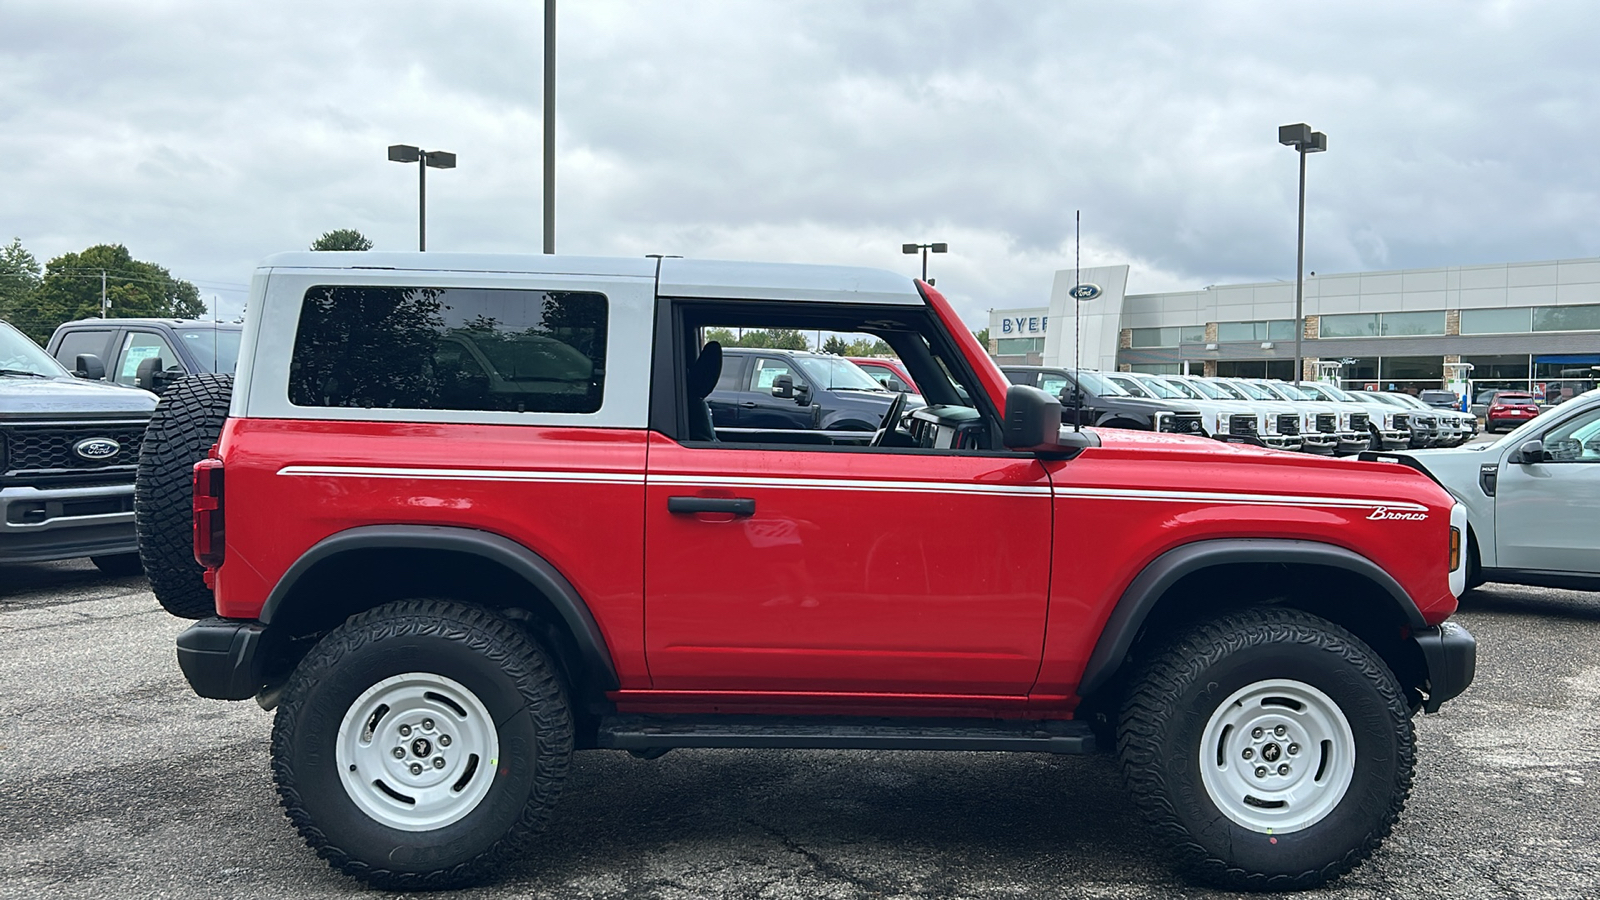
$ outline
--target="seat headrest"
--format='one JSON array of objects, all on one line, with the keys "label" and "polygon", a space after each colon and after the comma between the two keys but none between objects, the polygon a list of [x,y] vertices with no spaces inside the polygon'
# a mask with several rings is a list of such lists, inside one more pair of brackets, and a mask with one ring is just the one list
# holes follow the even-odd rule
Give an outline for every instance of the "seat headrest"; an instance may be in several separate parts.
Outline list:
[{"label": "seat headrest", "polygon": [[720,377],[723,360],[722,348],[719,342],[711,341],[705,344],[698,357],[691,365],[688,372],[688,385],[691,397],[698,400],[704,400],[715,387]]}]

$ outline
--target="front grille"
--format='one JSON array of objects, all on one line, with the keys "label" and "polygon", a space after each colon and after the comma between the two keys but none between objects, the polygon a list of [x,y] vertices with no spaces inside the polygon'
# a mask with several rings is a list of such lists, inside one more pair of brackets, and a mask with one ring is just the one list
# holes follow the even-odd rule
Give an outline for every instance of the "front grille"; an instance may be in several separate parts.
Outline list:
[{"label": "front grille", "polygon": [[[146,422],[125,422],[98,423],[9,424],[1,432],[0,444],[5,450],[4,471],[7,476],[25,476],[39,474],[83,474],[136,465]],[[108,438],[120,444],[119,452],[107,459],[84,459],[73,450],[76,443],[90,438]]]},{"label": "front grille", "polygon": [[1203,435],[1204,431],[1202,417],[1197,413],[1178,413],[1176,414],[1160,414],[1159,419],[1159,430],[1165,433]]},{"label": "front grille", "polygon": [[1337,418],[1335,414],[1327,413],[1317,414],[1315,419],[1317,431],[1324,433],[1335,433],[1337,430]]},{"label": "front grille", "polygon": [[1351,430],[1359,432],[1366,431],[1368,427],[1368,415],[1364,413],[1354,413],[1351,417]]},{"label": "front grille", "polygon": [[1298,435],[1300,432],[1300,420],[1298,415],[1293,413],[1286,413],[1277,416],[1277,429],[1280,435]]},{"label": "front grille", "polygon": [[[1395,430],[1404,430],[1410,428],[1410,415],[1402,413],[1394,416],[1393,426]],[[1422,417],[1418,423],[1426,424],[1428,420]]]},{"label": "front grille", "polygon": [[1240,436],[1254,436],[1258,434],[1258,421],[1256,416],[1252,414],[1236,414],[1229,417],[1229,434]]}]

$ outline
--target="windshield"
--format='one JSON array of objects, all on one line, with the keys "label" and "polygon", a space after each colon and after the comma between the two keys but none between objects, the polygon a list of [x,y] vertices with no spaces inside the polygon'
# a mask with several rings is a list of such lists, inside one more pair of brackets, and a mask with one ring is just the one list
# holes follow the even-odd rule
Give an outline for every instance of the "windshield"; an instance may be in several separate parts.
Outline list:
[{"label": "windshield", "polygon": [[1431,411],[1436,409],[1415,396],[1408,394],[1393,394],[1391,395],[1383,395],[1390,397],[1401,406],[1426,409]]},{"label": "windshield", "polygon": [[1322,384],[1305,383],[1298,386],[1301,390],[1309,395],[1312,399],[1320,401],[1333,402],[1340,399],[1333,394],[1328,385]]},{"label": "windshield", "polygon": [[1242,401],[1246,399],[1245,395],[1236,388],[1226,382],[1216,381],[1202,381],[1197,383],[1203,389],[1208,386],[1219,392],[1219,399],[1238,400]]},{"label": "windshield", "polygon": [[0,375],[56,377],[69,376],[68,372],[33,341],[8,324],[0,321]]},{"label": "windshield", "polygon": [[1235,400],[1240,398],[1212,383],[1195,380],[1188,380],[1181,382],[1198,391],[1207,398],[1215,400]]},{"label": "windshield", "polygon": [[1154,394],[1146,386],[1130,376],[1122,375],[1111,375],[1106,378],[1135,397],[1151,398]]},{"label": "windshield", "polygon": [[807,375],[825,389],[840,389],[885,392],[885,387],[852,362],[839,357],[823,356],[798,356],[794,357]]},{"label": "windshield", "polygon": [[1245,393],[1251,398],[1258,400],[1275,400],[1279,399],[1260,386],[1249,382],[1233,382],[1232,385]]},{"label": "windshield", "polygon": [[1373,392],[1352,392],[1352,396],[1361,401],[1366,402],[1375,402],[1387,405],[1405,405],[1390,395]]},{"label": "windshield", "polygon": [[1203,394],[1192,385],[1187,382],[1176,380],[1151,379],[1167,386],[1175,391],[1184,398],[1198,400],[1207,399],[1208,395]]},{"label": "windshield", "polygon": [[1321,384],[1317,386],[1332,398],[1344,402],[1353,402],[1354,398],[1350,396],[1350,394],[1335,386],[1327,384]]},{"label": "windshield", "polygon": [[1296,386],[1281,382],[1271,382],[1262,386],[1286,400],[1293,401],[1301,401],[1313,399],[1311,395]]},{"label": "windshield", "polygon": [[1082,384],[1092,392],[1098,395],[1125,396],[1130,396],[1129,392],[1099,373],[1086,371],[1079,374]]},{"label": "windshield", "polygon": [[235,373],[240,346],[242,331],[233,329],[185,327],[177,332],[183,343],[193,355],[199,365],[207,372],[223,374]]},{"label": "windshield", "polygon": [[1186,399],[1187,395],[1165,382],[1155,378],[1137,378],[1138,383],[1158,397],[1164,399]]}]

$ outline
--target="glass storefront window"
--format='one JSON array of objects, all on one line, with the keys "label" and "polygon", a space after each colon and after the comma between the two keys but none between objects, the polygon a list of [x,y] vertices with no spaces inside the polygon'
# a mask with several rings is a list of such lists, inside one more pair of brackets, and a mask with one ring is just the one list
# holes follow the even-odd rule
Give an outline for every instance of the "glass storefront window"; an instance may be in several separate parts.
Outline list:
[{"label": "glass storefront window", "polygon": [[1523,353],[1516,355],[1472,356],[1462,356],[1461,361],[1472,365],[1469,375],[1472,380],[1495,379],[1527,379],[1529,375],[1529,357]]},{"label": "glass storefront window", "polygon": [[1377,336],[1379,332],[1377,314],[1350,314],[1348,315],[1327,315],[1320,317],[1319,334],[1321,338],[1352,338]]},{"label": "glass storefront window", "polygon": [[1530,330],[1530,307],[1501,309],[1463,309],[1460,314],[1460,334],[1472,334],[1522,333]]},{"label": "glass storefront window", "polygon": [[1403,312],[1391,312],[1380,314],[1380,334],[1384,336],[1419,335],[1443,335],[1445,331],[1445,311]]},{"label": "glass storefront window", "polygon": [[1139,328],[1131,329],[1131,346],[1138,349],[1176,347],[1181,343],[1204,343],[1205,326],[1172,326],[1155,328]]},{"label": "glass storefront window", "polygon": [[1218,342],[1254,342],[1286,340],[1292,342],[1294,335],[1294,320],[1266,320],[1245,322],[1218,322]]},{"label": "glass storefront window", "polygon": [[996,343],[997,348],[996,353],[1002,355],[1023,355],[1029,353],[1041,353],[1044,346],[1044,338],[1040,338],[1020,338],[998,339]]},{"label": "glass storefront window", "polygon": [[1144,363],[1146,364],[1131,364],[1131,372],[1161,375],[1170,375],[1181,374],[1181,365],[1164,363],[1156,364]]},{"label": "glass storefront window", "polygon": [[1581,331],[1600,330],[1600,305],[1583,305],[1579,306],[1549,306],[1532,308],[1532,331]]}]

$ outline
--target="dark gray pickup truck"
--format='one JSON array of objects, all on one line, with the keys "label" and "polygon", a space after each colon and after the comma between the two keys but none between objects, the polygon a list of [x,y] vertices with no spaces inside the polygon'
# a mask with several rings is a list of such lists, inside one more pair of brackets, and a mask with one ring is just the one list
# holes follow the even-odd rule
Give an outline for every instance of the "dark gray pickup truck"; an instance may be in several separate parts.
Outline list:
[{"label": "dark gray pickup truck", "polygon": [[0,321],[0,564],[88,557],[107,574],[126,575],[140,572],[134,524],[134,478],[142,436],[158,399],[147,391],[77,378],[19,331]]}]

